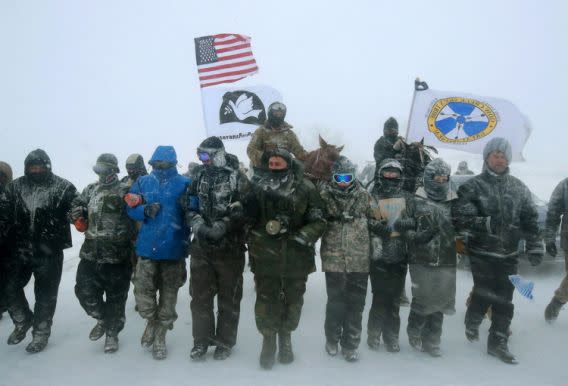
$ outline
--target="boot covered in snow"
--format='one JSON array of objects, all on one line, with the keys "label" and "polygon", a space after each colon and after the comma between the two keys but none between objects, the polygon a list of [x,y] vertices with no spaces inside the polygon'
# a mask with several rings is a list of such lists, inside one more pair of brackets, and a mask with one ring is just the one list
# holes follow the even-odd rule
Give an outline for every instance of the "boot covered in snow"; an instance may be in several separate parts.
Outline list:
[{"label": "boot covered in snow", "polygon": [[368,336],[367,341],[368,347],[372,350],[376,351],[379,350],[380,346],[380,340],[381,332],[379,331],[368,331]]},{"label": "boot covered in snow", "polygon": [[154,359],[158,360],[162,360],[167,357],[166,336],[167,331],[167,327],[159,323],[155,330],[155,334],[152,349],[152,354]]},{"label": "boot covered in snow", "polygon": [[518,362],[513,354],[509,352],[507,341],[507,337],[502,334],[491,332],[488,337],[487,350],[488,354],[494,356],[498,358],[502,361],[508,364],[517,364]]},{"label": "boot covered in snow", "polygon": [[197,361],[204,360],[206,356],[208,349],[208,345],[204,343],[196,343],[192,349],[190,353],[190,358],[195,361]]},{"label": "boot covered in snow", "polygon": [[107,333],[106,335],[104,348],[104,352],[107,353],[113,353],[119,350],[119,342],[117,334],[115,334],[111,333],[111,334]]},{"label": "boot covered in snow", "polygon": [[43,351],[47,345],[48,341],[48,335],[42,334],[34,334],[33,337],[32,342],[26,347],[26,351],[29,353],[37,353]]},{"label": "boot covered in snow", "polygon": [[216,360],[224,360],[228,358],[232,353],[232,349],[233,348],[222,345],[218,345],[215,350],[214,353],[213,358]]},{"label": "boot covered in snow", "polygon": [[328,340],[325,345],[325,349],[329,356],[336,356],[338,353],[338,344],[337,342],[333,342]]},{"label": "boot covered in snow", "polygon": [[354,362],[358,361],[359,357],[359,353],[357,349],[348,349],[342,348],[341,353],[343,354],[342,355],[347,362]]},{"label": "boot covered in snow", "polygon": [[280,363],[287,364],[294,362],[294,354],[292,348],[291,333],[286,331],[287,332],[278,332],[278,344],[279,348],[278,357]]},{"label": "boot covered in snow", "polygon": [[264,369],[268,370],[272,368],[274,364],[275,360],[276,348],[276,334],[266,334],[268,335],[263,335],[263,339],[262,348],[259,360],[260,366]]},{"label": "boot covered in snow", "polygon": [[143,334],[141,338],[141,345],[145,347],[152,347],[154,340],[156,329],[158,325],[157,321],[152,320],[148,320]]},{"label": "boot covered in snow", "polygon": [[550,323],[554,322],[557,318],[559,314],[561,308],[564,304],[559,301],[554,297],[553,297],[550,302],[547,306],[544,313],[545,319],[546,321]]},{"label": "boot covered in snow", "polygon": [[28,330],[32,327],[32,323],[30,322],[31,323],[27,323],[16,325],[13,332],[10,335],[7,341],[8,346],[9,345],[15,345],[20,343],[26,336]]},{"label": "boot covered in snow", "polygon": [[102,337],[105,333],[105,328],[102,320],[98,320],[96,325],[94,326],[89,335],[89,339],[92,341],[96,341]]}]

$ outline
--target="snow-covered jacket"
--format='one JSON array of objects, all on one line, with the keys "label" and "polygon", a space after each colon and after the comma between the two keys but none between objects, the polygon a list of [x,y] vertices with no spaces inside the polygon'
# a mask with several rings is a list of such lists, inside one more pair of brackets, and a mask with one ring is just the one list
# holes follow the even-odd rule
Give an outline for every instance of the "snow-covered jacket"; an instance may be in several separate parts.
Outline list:
[{"label": "snow-covered jacket", "polygon": [[568,251],[568,216],[567,218],[568,210],[568,178],[566,178],[557,185],[552,194],[548,205],[548,209],[546,219],[546,229],[545,236],[547,241],[555,240],[559,225],[560,225],[561,247],[564,251]]},{"label": "snow-covered jacket", "polygon": [[[190,179],[179,174],[174,166],[167,169],[155,169],[148,175],[139,177],[130,189],[130,193],[138,194],[143,197],[143,204],[128,209],[128,215],[133,219],[142,223],[136,242],[136,255],[154,260],[178,260],[187,257],[189,232],[188,228],[184,223],[182,203],[182,196],[190,183]],[[154,153],[149,163],[151,164],[155,161],[165,161],[174,165],[178,164],[172,146],[159,146]],[[145,216],[144,211],[147,205],[158,202],[161,207],[155,218]]]}]

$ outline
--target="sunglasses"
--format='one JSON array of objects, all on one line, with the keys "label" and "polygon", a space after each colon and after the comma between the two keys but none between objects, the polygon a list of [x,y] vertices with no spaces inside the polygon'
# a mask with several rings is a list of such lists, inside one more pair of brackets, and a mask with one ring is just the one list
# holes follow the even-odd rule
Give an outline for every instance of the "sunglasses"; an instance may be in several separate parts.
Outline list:
[{"label": "sunglasses", "polygon": [[209,153],[205,152],[198,152],[197,154],[200,161],[205,162],[205,161],[209,161],[211,159]]},{"label": "sunglasses", "polygon": [[352,174],[335,174],[334,173],[333,178],[336,183],[349,183],[353,181],[354,177],[354,175]]}]

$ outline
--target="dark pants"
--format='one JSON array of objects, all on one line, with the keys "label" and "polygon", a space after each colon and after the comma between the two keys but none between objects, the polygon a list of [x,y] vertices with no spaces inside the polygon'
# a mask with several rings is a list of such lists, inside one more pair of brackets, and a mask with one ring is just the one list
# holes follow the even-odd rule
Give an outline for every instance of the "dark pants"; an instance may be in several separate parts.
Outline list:
[{"label": "dark pants", "polygon": [[0,246],[0,315],[8,309],[6,289],[6,285],[8,277],[7,268],[7,263],[9,258],[10,258],[8,249],[4,247]]},{"label": "dark pants", "polygon": [[[63,250],[38,249],[30,253],[17,253],[8,263],[8,276],[6,284],[6,290],[9,313],[15,325],[20,326],[33,323],[33,334],[49,336],[51,332],[51,327],[56,307],[59,284],[61,279],[63,259]],[[23,290],[34,275],[34,288],[35,300],[34,311],[32,312]]]},{"label": "dark pants", "polygon": [[408,320],[407,331],[409,338],[419,338],[422,342],[423,347],[439,347],[441,339],[443,320],[444,317],[442,312],[436,312],[425,315],[417,312],[411,309]]},{"label": "dark pants", "polygon": [[335,343],[340,342],[342,347],[349,350],[358,348],[361,339],[362,323],[362,315],[364,308],[368,282],[369,273],[325,272],[327,296],[326,315],[324,328],[327,341]]},{"label": "dark pants", "polygon": [[130,261],[127,261],[121,264],[103,264],[83,259],[82,258],[78,266],[76,278],[75,293],[81,305],[88,315],[103,322],[107,335],[115,336],[123,329],[125,321],[125,307],[129,291],[132,268]]},{"label": "dark pants", "polygon": [[517,273],[517,263],[516,259],[505,259],[501,260],[475,256],[470,256],[471,268],[474,284],[470,303],[467,309],[465,320],[466,328],[473,328],[477,329],[481,323],[490,305],[492,309],[492,322],[490,330],[492,332],[507,337],[509,328],[514,312],[514,306],[512,302],[514,287],[510,281],[508,276]]},{"label": "dark pants", "polygon": [[[192,248],[192,253],[190,263],[190,283],[191,307],[193,327],[193,336],[195,344],[220,345],[227,347],[233,347],[236,343],[243,287],[243,275],[245,260],[243,248],[235,245],[233,250],[205,250],[196,247]],[[214,299],[217,295],[217,322],[214,316]]]},{"label": "dark pants", "polygon": [[399,311],[401,294],[404,288],[405,279],[407,271],[407,263],[386,264],[373,262],[370,276],[373,295],[372,304],[369,314],[368,325],[368,335],[378,337],[382,334],[384,342],[393,343],[398,342],[400,326],[400,320]]},{"label": "dark pants", "polygon": [[255,275],[257,297],[255,305],[255,317],[258,330],[264,335],[273,335],[277,333],[289,333],[295,330],[298,326],[304,301],[303,297],[306,289],[307,276],[296,278],[283,278],[276,276],[267,276]]}]

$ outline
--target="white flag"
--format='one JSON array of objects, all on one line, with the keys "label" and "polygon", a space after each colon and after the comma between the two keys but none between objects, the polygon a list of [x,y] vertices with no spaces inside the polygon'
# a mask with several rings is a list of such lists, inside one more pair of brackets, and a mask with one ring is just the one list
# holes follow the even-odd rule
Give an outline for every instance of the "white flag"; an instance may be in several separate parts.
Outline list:
[{"label": "white flag", "polygon": [[282,101],[281,94],[276,90],[268,86],[244,86],[237,88],[213,87],[207,87],[202,89],[202,99],[205,123],[208,136],[219,136],[222,140],[239,139],[249,139],[256,128],[264,123],[267,118],[267,111],[270,104],[277,101]]},{"label": "white flag", "polygon": [[530,126],[528,120],[513,103],[503,99],[484,97],[462,93],[439,91],[429,89],[423,90],[417,89],[414,95],[407,135],[407,141],[412,142],[419,141],[423,138],[426,145],[449,148],[473,153],[482,154],[485,144],[494,137],[504,137],[511,143],[514,161],[523,160],[522,151],[530,133]]}]

